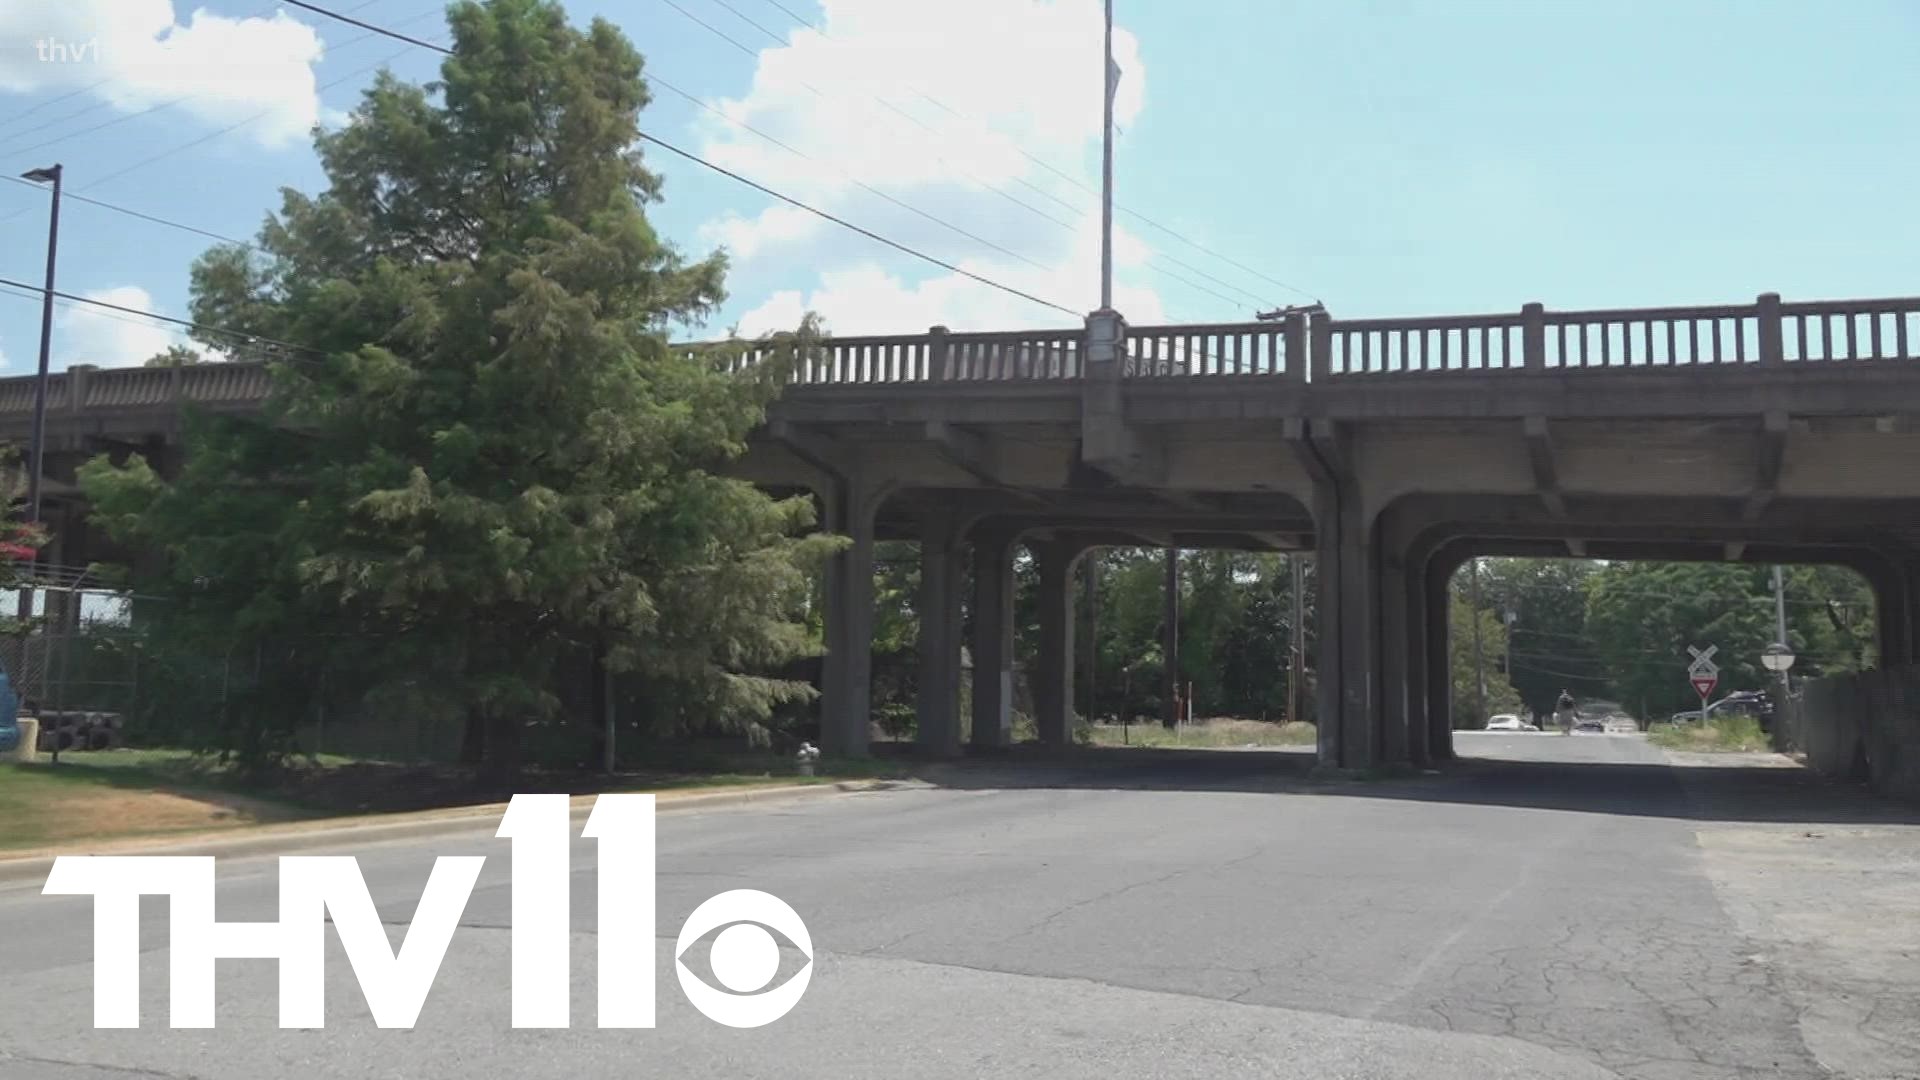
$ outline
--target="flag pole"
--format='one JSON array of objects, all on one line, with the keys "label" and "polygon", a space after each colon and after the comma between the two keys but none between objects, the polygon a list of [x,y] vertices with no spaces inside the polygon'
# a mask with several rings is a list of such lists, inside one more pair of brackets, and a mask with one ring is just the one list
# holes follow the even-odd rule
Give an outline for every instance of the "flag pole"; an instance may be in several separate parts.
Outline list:
[{"label": "flag pole", "polygon": [[1114,105],[1116,81],[1113,54],[1113,0],[1105,0],[1103,84],[1104,93],[1103,136],[1102,232],[1101,239],[1101,310],[1112,310],[1113,158]]}]

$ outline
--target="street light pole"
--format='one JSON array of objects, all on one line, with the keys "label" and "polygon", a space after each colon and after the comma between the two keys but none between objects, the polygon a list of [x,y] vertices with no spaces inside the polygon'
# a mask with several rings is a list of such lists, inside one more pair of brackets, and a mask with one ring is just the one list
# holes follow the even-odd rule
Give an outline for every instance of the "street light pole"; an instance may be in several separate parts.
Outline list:
[{"label": "street light pole", "polygon": [[30,523],[38,524],[41,519],[41,495],[43,468],[45,415],[49,375],[50,345],[55,294],[58,231],[63,172],[63,166],[57,163],[50,167],[35,169],[23,174],[23,178],[35,182],[51,184],[51,205],[45,282],[30,452],[31,456],[28,498]]},{"label": "street light pole", "polygon": [[1470,562],[1470,602],[1472,618],[1472,648],[1477,690],[1476,707],[1479,711],[1476,726],[1485,724],[1487,717],[1486,698],[1487,694],[1485,672],[1483,664],[1482,649],[1480,594],[1480,559],[1476,556]]}]

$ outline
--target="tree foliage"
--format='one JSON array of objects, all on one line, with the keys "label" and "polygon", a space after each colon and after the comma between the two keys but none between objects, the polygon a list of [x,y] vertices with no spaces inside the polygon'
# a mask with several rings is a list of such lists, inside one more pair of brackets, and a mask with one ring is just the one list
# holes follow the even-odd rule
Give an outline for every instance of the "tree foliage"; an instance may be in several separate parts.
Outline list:
[{"label": "tree foliage", "polygon": [[183,345],[171,345],[162,351],[147,359],[142,366],[149,367],[175,367],[201,364],[205,358],[201,352]]},{"label": "tree foliage", "polygon": [[548,0],[467,0],[448,9],[454,47],[436,83],[415,86],[382,72],[345,125],[314,140],[328,186],[316,196],[289,190],[258,236],[259,256],[235,246],[212,249],[192,267],[194,319],[310,349],[226,348],[276,361],[266,422],[209,421],[194,430],[183,472],[169,483],[138,462],[120,470],[98,461],[85,471],[89,493],[109,527],[168,556],[158,589],[175,601],[184,633],[248,644],[305,641],[302,668],[331,667],[411,707],[466,721],[492,762],[510,764],[521,727],[557,714],[556,680],[566,658],[589,653],[615,672],[631,672],[673,727],[751,727],[808,688],[767,674],[815,645],[800,615],[808,573],[833,542],[799,537],[812,520],[808,502],[772,499],[720,470],[739,453],[778,385],[781,364],[726,375],[711,357],[668,348],[667,332],[705,316],[722,300],[723,258],[687,259],[657,235],[644,212],[662,187],[637,150],[638,115],[649,99],[639,54],[609,22],[576,30]]}]

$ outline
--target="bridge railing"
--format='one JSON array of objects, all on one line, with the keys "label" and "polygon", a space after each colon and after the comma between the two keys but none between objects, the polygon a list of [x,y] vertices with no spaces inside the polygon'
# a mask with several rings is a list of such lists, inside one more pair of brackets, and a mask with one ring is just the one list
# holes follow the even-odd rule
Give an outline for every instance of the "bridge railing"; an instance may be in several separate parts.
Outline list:
[{"label": "bridge railing", "polygon": [[[1513,313],[1397,319],[1311,319],[1297,312],[1278,322],[1136,326],[1127,329],[1120,373],[1130,380],[1233,377],[1313,382],[1524,371],[1649,369],[1920,361],[1920,297],[1786,303],[1767,293],[1752,304],[1584,311],[1550,311],[1535,303]],[[794,370],[794,383],[810,387],[1071,382],[1085,375],[1085,335],[1079,328],[955,334],[937,326],[926,334],[830,338],[807,348]],[[133,410],[187,403],[240,407],[265,399],[272,379],[262,363],[236,362],[165,368],[99,369],[83,364],[49,376],[47,394],[49,412]],[[676,347],[713,351],[728,368],[740,369],[766,361],[782,343],[740,342]],[[33,410],[34,380],[29,376],[0,379],[0,414],[14,424]]]},{"label": "bridge railing", "polygon": [[1265,322],[1128,327],[1123,375],[1130,378],[1229,376],[1304,376],[1304,365],[1291,362],[1304,354],[1305,320],[1298,315],[1288,322]]},{"label": "bridge railing", "polygon": [[1786,359],[1808,361],[1870,359],[1911,359],[1920,348],[1920,298],[1879,300],[1801,302],[1780,304],[1780,313],[1785,322],[1782,344]]},{"label": "bridge railing", "polygon": [[1729,365],[1913,360],[1920,341],[1920,298],[1783,303],[1776,294],[1763,294],[1754,304],[1583,311],[1550,311],[1531,303],[1518,313],[1412,319],[1322,320],[1312,326],[1312,378],[1380,377],[1401,374],[1473,374],[1491,371],[1692,367]]},{"label": "bridge railing", "polygon": [[1522,324],[1520,315],[1477,315],[1415,319],[1319,320],[1312,327],[1314,359],[1312,378],[1319,379],[1351,375],[1382,375],[1419,372],[1475,372],[1522,367],[1521,353],[1515,343]]},{"label": "bridge railing", "polygon": [[[984,382],[1075,379],[1082,371],[1083,333],[1078,330],[1050,330],[956,333],[937,327],[926,334],[830,338],[804,348],[795,365],[792,382],[807,386],[952,382]],[[779,346],[742,341],[729,350],[720,345],[707,346],[723,350],[728,368],[738,371],[768,359]]]}]

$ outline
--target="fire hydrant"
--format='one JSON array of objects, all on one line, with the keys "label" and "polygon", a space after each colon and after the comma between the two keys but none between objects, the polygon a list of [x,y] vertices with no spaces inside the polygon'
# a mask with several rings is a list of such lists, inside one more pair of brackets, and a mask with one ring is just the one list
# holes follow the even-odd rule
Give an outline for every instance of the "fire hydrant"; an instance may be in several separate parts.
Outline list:
[{"label": "fire hydrant", "polygon": [[796,755],[796,762],[798,774],[802,776],[814,776],[816,763],[820,755],[820,750],[809,743],[803,742]]}]

